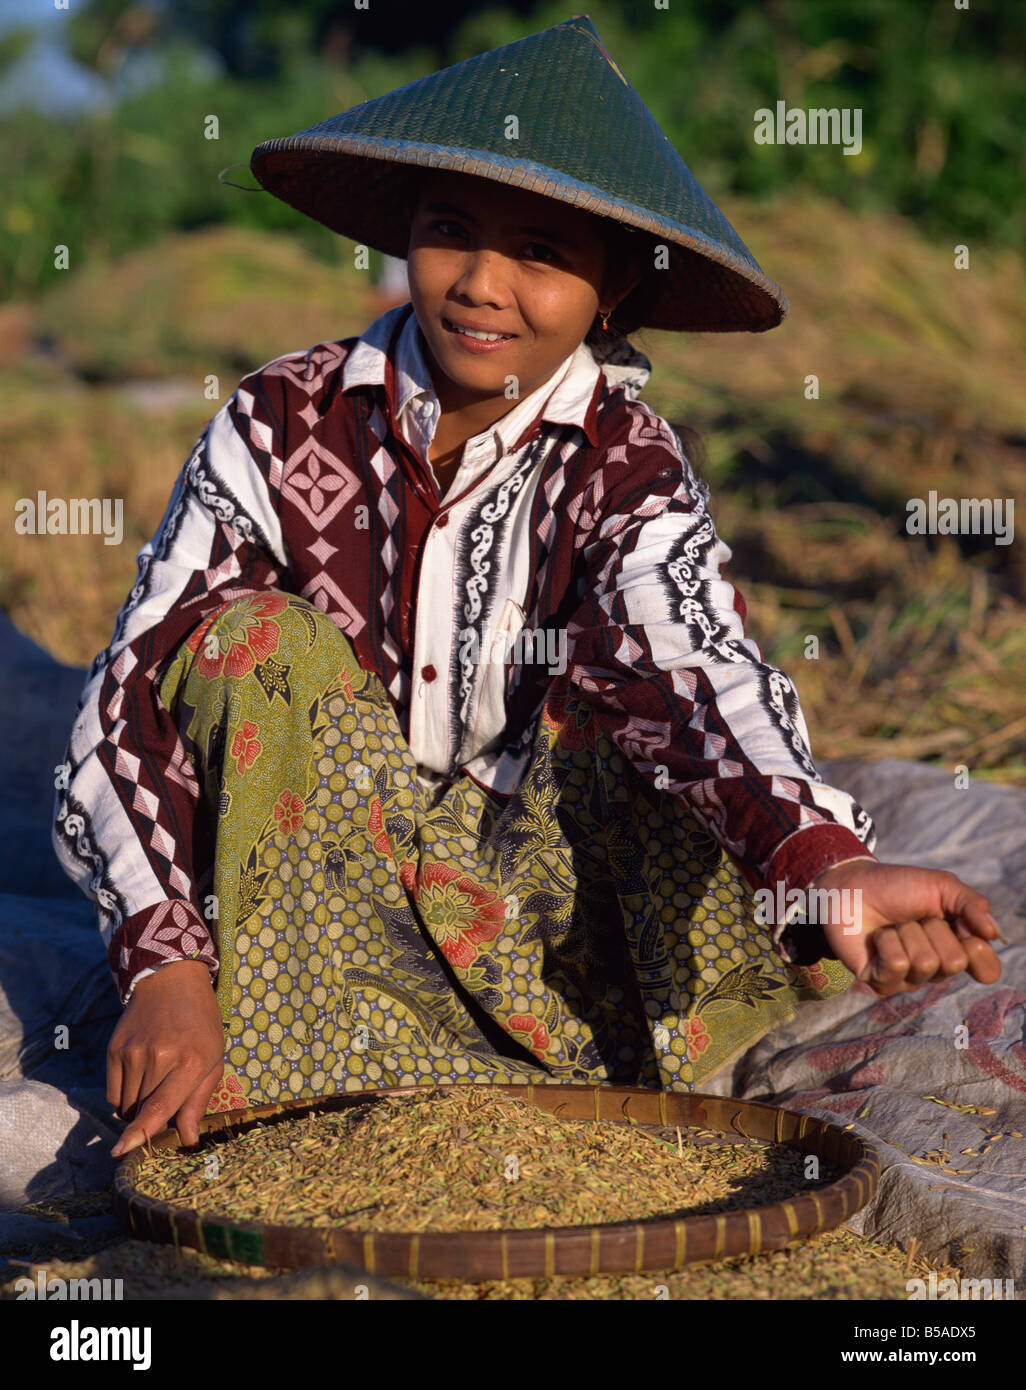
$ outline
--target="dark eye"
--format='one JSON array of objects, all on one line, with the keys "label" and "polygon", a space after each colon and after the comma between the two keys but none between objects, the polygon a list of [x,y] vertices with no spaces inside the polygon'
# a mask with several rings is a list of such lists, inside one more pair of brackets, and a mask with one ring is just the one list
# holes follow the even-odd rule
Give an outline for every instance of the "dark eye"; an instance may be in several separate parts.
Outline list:
[{"label": "dark eye", "polygon": [[440,231],[444,235],[450,235],[461,232],[463,229],[458,223],[445,219],[440,219],[432,222],[432,230]]},{"label": "dark eye", "polygon": [[[525,249],[529,259],[554,260],[558,260],[558,254],[545,244],[539,243],[532,243]],[[533,252],[538,254],[529,254]]]}]

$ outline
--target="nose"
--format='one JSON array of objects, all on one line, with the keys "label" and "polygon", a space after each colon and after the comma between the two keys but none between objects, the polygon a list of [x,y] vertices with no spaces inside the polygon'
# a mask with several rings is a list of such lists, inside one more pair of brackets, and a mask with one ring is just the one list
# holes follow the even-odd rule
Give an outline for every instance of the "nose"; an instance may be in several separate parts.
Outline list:
[{"label": "nose", "polygon": [[456,291],[476,304],[489,304],[495,307],[501,307],[508,302],[506,267],[506,257],[491,248],[480,246],[466,252],[460,273],[454,287]]}]

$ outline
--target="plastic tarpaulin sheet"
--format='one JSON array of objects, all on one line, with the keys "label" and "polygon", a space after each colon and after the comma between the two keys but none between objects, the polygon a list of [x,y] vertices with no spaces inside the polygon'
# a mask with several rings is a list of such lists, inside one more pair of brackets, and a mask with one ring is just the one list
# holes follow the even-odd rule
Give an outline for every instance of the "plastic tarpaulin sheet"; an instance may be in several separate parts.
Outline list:
[{"label": "plastic tarpaulin sheet", "polygon": [[[1008,1132],[1026,1133],[1026,791],[977,780],[956,793],[949,771],[899,759],[818,764],[823,779],[852,793],[877,822],[880,859],[951,870],[987,897],[1010,945],[999,948],[1003,969],[999,983],[984,987],[965,975],[884,1001],[858,983],[837,999],[803,1005],[796,1019],[775,1029],[702,1089],[776,1103],[853,1126],[880,1146],[885,1164],[879,1193],[849,1224],[856,1232],[905,1246],[914,1234],[927,1259],[959,1265],[968,1276],[1026,1280],[1026,1140]],[[86,671],[60,665],[0,616],[0,696],[9,719],[0,758],[0,843],[5,847],[0,872],[0,1212],[102,1185],[114,1170],[108,1154],[118,1128],[105,1098],[105,1048],[120,1011],[91,906],[60,870],[49,843],[56,766],[60,761]],[[957,1046],[956,1028],[968,1027],[968,1046]],[[959,1103],[994,1113],[965,1113]]]}]

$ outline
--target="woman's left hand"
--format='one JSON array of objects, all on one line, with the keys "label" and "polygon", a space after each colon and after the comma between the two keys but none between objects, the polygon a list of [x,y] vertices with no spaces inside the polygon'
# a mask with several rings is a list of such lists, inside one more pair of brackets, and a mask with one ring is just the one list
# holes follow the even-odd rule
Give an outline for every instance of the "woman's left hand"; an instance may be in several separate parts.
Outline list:
[{"label": "woman's left hand", "polygon": [[967,970],[979,983],[992,984],[1001,976],[1000,961],[988,942],[1000,936],[998,925],[990,914],[990,902],[950,872],[862,860],[842,865],[821,874],[810,887],[817,889],[847,889],[839,898],[841,913],[822,926],[832,951],[858,978],[883,997],[913,990]]}]

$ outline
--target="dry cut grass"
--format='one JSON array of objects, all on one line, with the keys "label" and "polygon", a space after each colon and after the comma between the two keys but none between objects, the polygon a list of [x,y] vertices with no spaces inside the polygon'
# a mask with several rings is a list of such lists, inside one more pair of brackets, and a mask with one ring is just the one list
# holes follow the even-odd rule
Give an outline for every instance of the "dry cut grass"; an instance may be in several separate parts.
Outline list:
[{"label": "dry cut grass", "polygon": [[[967,765],[972,775],[1026,784],[1026,547],[987,536],[908,535],[907,500],[916,497],[1026,498],[1026,417],[1021,384],[1026,342],[1026,280],[1014,258],[974,255],[971,271],[955,271],[951,248],[930,246],[900,220],[858,216],[819,201],[795,199],[755,210],[724,199],[725,210],[790,297],[791,317],[769,335],[636,335],[655,368],[644,398],[680,428],[692,459],[711,484],[713,519],[733,553],[725,573],[747,598],[749,636],[796,681],[817,758],[894,755]],[[0,386],[6,403],[0,428],[0,505],[11,518],[16,500],[42,489],[52,496],[105,496],[123,499],[124,540],[116,547],[95,536],[12,535],[0,561],[0,601],[16,623],[66,662],[85,665],[109,639],[117,609],[135,580],[135,552],[157,529],[177,474],[217,402],[203,395],[207,376],[217,375],[223,401],[244,372],[297,347],[358,332],[378,313],[367,276],[349,269],[347,244],[336,268],[316,263],[289,242],[240,229],[218,228],[170,238],[115,265],[86,269],[38,303],[0,310]],[[819,399],[806,399],[806,382],[818,380]]]}]

